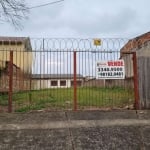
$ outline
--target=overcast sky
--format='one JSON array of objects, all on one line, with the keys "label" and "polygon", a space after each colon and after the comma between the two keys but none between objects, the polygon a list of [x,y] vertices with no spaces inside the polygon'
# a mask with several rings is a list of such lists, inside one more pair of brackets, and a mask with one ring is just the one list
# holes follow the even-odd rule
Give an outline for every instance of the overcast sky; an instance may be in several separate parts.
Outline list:
[{"label": "overcast sky", "polygon": [[[69,37],[92,38],[99,37],[97,38],[106,37],[112,37],[131,38],[146,32],[150,31],[150,0],[91,0],[64,0],[64,1],[56,4],[34,9],[30,11],[28,20],[23,21],[24,28],[21,30],[17,30],[12,26],[6,23],[0,23],[0,36],[27,36],[36,38],[37,37]],[[29,7],[37,5],[52,2],[56,0],[26,0]]]}]

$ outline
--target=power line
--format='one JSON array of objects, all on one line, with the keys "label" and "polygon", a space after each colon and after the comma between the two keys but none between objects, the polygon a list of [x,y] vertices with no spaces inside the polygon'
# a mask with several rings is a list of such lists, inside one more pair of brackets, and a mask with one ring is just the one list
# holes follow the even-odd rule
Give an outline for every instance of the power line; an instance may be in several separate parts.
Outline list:
[{"label": "power line", "polygon": [[[44,7],[50,5],[51,5],[62,2],[63,1],[65,0],[57,0],[59,1],[55,1],[47,3],[34,6],[25,8],[22,10],[29,10],[37,8]],[[14,12],[14,10],[12,10],[7,11],[10,12]],[[16,11],[22,11],[20,10],[15,10]],[[2,12],[1,10],[0,13]]]},{"label": "power line", "polygon": [[65,0],[60,0],[58,1],[51,2],[44,4],[38,5],[26,8],[28,9],[26,10],[30,9],[28,10],[38,8],[46,6],[51,5],[62,2],[63,1]]}]

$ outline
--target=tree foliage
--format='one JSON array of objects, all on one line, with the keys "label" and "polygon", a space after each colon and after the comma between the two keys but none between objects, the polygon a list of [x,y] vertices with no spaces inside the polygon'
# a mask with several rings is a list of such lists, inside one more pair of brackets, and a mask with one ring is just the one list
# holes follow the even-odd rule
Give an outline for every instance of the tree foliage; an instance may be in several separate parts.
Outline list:
[{"label": "tree foliage", "polygon": [[21,22],[22,20],[27,19],[27,17],[29,10],[25,2],[25,0],[0,0],[0,22],[4,22],[5,23],[7,22],[11,24],[16,28],[20,28],[22,27]]}]

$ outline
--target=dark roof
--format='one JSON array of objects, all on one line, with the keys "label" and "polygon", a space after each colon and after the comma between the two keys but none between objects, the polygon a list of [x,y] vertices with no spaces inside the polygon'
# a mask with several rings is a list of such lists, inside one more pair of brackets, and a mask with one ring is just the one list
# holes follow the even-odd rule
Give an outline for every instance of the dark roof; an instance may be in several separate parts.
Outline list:
[{"label": "dark roof", "polygon": [[21,43],[19,44],[24,44],[26,48],[26,50],[31,51],[32,50],[31,41],[30,43],[30,38],[28,37],[14,37],[0,36],[0,42],[4,42],[2,43],[6,42],[11,45],[14,44],[12,45],[16,44]]},{"label": "dark roof", "polygon": [[29,37],[12,37],[0,36],[0,41],[18,41],[23,42]]},{"label": "dark roof", "polygon": [[[75,76],[73,74],[32,74],[32,79],[71,79]],[[80,79],[78,78],[83,78],[83,76],[79,74],[77,74],[77,78]]]},{"label": "dark roof", "polygon": [[148,33],[145,33],[141,35],[129,40],[121,49],[121,52],[128,52],[132,50],[137,48],[142,47],[142,45],[149,41],[150,41],[150,32],[146,32]]}]

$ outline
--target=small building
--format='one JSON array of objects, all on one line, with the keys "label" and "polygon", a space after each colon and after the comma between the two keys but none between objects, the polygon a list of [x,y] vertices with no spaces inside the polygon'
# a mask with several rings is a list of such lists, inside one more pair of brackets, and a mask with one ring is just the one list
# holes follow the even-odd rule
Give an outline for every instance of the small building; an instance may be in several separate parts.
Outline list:
[{"label": "small building", "polygon": [[6,61],[10,61],[10,51],[13,51],[13,64],[14,64],[19,67],[19,68],[25,72],[31,72],[32,66],[32,48],[31,44],[30,39],[29,37],[10,37],[0,36],[0,69],[3,70],[1,69],[5,68]]},{"label": "small building", "polygon": [[[74,78],[73,74],[33,74],[32,76],[31,83],[32,81],[31,85],[32,83],[32,89],[37,90],[41,89],[54,88],[68,88],[73,87],[74,82]],[[79,74],[77,74],[77,86],[82,86],[83,84],[83,76]]]},{"label": "small building", "polygon": [[32,63],[33,59],[32,50],[30,39],[29,37],[10,37],[0,36],[0,92],[8,92],[9,90],[9,75],[10,77],[9,71],[10,55],[10,51],[13,51],[13,71],[12,75],[13,81],[13,86],[12,84],[13,91],[20,91],[29,89],[30,77],[31,72],[32,74]]},{"label": "small building", "polygon": [[136,52],[137,60],[138,79],[139,91],[140,104],[140,108],[150,108],[150,87],[150,50],[150,31],[128,41],[127,44],[124,45],[120,52],[122,60],[123,58],[125,63],[126,69],[126,77],[129,78],[133,78],[134,74],[133,73],[133,58],[132,54],[129,53],[132,52]]},{"label": "small building", "polygon": [[[126,77],[133,77],[133,63],[132,54],[130,54],[128,53],[135,52],[136,52],[137,58],[138,59],[142,57],[147,58],[145,57],[150,57],[150,32],[148,32],[146,33],[129,40],[121,49],[120,52],[121,58],[124,59],[125,64],[126,68]],[[125,54],[126,53],[128,54]]]}]

